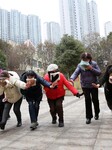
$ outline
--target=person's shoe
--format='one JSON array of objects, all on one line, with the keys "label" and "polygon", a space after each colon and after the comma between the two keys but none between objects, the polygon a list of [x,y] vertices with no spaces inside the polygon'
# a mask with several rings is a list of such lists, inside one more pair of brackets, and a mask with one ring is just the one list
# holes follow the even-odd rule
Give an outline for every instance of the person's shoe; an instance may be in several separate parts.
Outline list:
[{"label": "person's shoe", "polygon": [[52,124],[56,124],[58,122],[56,120],[52,120]]},{"label": "person's shoe", "polygon": [[57,122],[57,117],[55,116],[56,117],[52,117],[52,124],[56,124]]},{"label": "person's shoe", "polygon": [[63,122],[59,122],[58,128],[59,127],[64,127],[64,123]]},{"label": "person's shoe", "polygon": [[36,126],[40,125],[38,124],[40,123],[36,122]]},{"label": "person's shoe", "polygon": [[20,122],[18,122],[16,126],[17,127],[23,126],[22,125],[22,123]]},{"label": "person's shoe", "polygon": [[37,122],[33,122],[32,124],[31,122],[30,128],[33,129],[37,128]]},{"label": "person's shoe", "polygon": [[1,122],[0,123],[0,127],[3,131],[5,128],[5,123]]},{"label": "person's shoe", "polygon": [[99,115],[97,115],[93,118],[96,120],[98,120],[99,119]]},{"label": "person's shoe", "polygon": [[86,119],[86,124],[90,124],[91,123],[91,119]]}]

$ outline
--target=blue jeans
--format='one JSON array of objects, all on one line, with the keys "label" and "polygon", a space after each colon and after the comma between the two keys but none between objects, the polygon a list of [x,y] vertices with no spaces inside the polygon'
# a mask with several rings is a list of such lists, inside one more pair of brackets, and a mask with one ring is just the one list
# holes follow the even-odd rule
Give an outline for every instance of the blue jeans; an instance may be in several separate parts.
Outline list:
[{"label": "blue jeans", "polygon": [[29,112],[31,123],[36,122],[38,121],[38,117],[40,106],[40,101],[42,100],[42,96],[41,96],[38,98],[34,99],[30,101],[27,101],[29,105]]}]

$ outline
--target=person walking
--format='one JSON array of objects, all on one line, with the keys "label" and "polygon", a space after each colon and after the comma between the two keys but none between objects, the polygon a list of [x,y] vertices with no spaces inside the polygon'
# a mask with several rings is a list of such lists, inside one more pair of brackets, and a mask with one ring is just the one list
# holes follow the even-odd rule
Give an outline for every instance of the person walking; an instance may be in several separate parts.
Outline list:
[{"label": "person walking", "polygon": [[3,131],[5,128],[5,126],[9,117],[9,113],[12,106],[13,104],[13,110],[17,118],[17,127],[20,127],[22,124],[21,113],[20,108],[22,101],[22,96],[20,92],[20,88],[23,88],[24,89],[29,87],[29,85],[21,81],[20,81],[19,77],[17,73],[12,71],[10,72],[11,71],[7,72],[9,71],[3,71],[0,75],[0,95],[4,94],[3,103],[4,101],[4,106],[2,118],[0,123],[0,127]]},{"label": "person walking", "polygon": [[107,104],[110,110],[112,111],[112,65],[109,65],[109,67],[108,65],[104,74],[101,79],[100,79],[98,84],[93,83],[92,85],[96,88],[100,88],[103,84],[104,86],[104,92]]},{"label": "person walking", "polygon": [[80,97],[80,95],[77,89],[72,86],[74,85],[71,85],[71,84],[65,77],[60,71],[59,73],[58,66],[55,64],[50,64],[47,68],[47,72],[49,73],[45,74],[44,79],[48,81],[49,82],[51,82],[54,87],[53,89],[50,89],[46,87],[44,87],[45,93],[46,94],[48,103],[50,108],[50,112],[52,119],[52,124],[56,124],[57,122],[57,114],[59,118],[58,120],[59,122],[58,126],[60,127],[64,127],[64,123],[63,110],[63,102],[65,94],[65,91],[64,86],[66,86],[75,96]]},{"label": "person walking", "polygon": [[86,124],[90,124],[93,117],[92,107],[92,103],[93,103],[95,116],[94,115],[95,120],[98,120],[99,118],[100,109],[99,104],[98,93],[98,89],[93,87],[92,83],[97,83],[98,81],[98,76],[102,75],[101,74],[101,71],[99,67],[96,62],[92,60],[92,58],[91,54],[84,52],[86,53],[82,53],[81,57],[81,61],[78,65],[76,69],[71,76],[70,79],[72,82],[76,80],[75,79],[80,75],[80,80],[82,89],[84,94],[85,100],[86,122]]},{"label": "person walking", "polygon": [[51,83],[50,83],[45,80],[40,76],[36,74],[33,70],[30,70],[25,72],[21,75],[20,79],[21,77],[21,80],[27,83],[31,84],[31,87],[27,89],[23,90],[21,88],[21,92],[25,97],[28,103],[29,107],[29,112],[31,124],[30,127],[33,131],[34,128],[35,130],[36,128],[39,124],[38,123],[38,116],[40,107],[40,103],[42,99],[43,96],[42,87],[41,85],[48,87],[48,89],[51,88],[52,88],[52,87]]}]

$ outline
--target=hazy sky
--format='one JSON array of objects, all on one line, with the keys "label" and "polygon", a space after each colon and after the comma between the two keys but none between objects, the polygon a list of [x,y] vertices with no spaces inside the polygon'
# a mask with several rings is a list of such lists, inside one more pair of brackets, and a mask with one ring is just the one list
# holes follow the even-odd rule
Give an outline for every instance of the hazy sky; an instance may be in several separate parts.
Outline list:
[{"label": "hazy sky", "polygon": [[[10,12],[10,9],[15,9],[21,12],[23,14],[27,14],[25,15],[31,14],[39,16],[39,18],[43,21],[41,22],[49,21],[53,21],[58,22],[60,21],[59,14],[59,0],[0,0],[0,7],[3,9],[9,10]],[[100,32],[101,36],[104,36],[104,23],[108,21],[112,21],[112,0],[96,0],[96,2],[98,6],[99,23],[100,27]]]}]

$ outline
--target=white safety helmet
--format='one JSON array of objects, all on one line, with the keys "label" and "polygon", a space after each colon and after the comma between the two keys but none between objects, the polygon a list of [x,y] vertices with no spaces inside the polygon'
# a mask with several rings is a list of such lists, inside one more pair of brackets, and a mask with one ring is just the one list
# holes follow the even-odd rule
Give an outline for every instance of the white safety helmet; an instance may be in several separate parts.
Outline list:
[{"label": "white safety helmet", "polygon": [[54,71],[58,69],[58,66],[55,64],[50,64],[47,68],[47,72],[49,72]]}]

